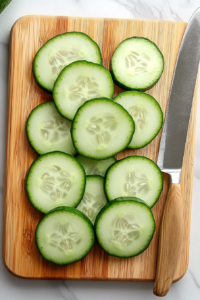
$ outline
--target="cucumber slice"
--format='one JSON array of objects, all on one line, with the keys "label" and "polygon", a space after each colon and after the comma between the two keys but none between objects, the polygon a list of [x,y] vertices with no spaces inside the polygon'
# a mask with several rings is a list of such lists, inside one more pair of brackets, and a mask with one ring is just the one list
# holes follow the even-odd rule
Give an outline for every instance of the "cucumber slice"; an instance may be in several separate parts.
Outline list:
[{"label": "cucumber slice", "polygon": [[76,151],[73,145],[70,129],[71,129],[71,122],[62,117],[58,112],[55,106],[53,101],[49,101],[39,105],[33,109],[29,116],[27,121],[26,128],[27,135],[29,142],[33,148],[39,155],[54,151],[60,151],[65,152],[71,155],[75,155]]},{"label": "cucumber slice", "polygon": [[143,147],[150,143],[157,135],[162,127],[163,123],[163,113],[161,108],[158,102],[151,96],[147,94],[141,92],[133,91],[125,92],[118,95],[118,96],[113,100],[123,106],[129,113],[132,117],[135,123],[135,131],[132,139],[128,147],[129,148],[138,149]]},{"label": "cucumber slice", "polygon": [[68,66],[61,72],[56,81],[53,90],[53,98],[56,106],[61,115],[62,115],[72,121],[78,109],[86,100],[103,97],[112,98],[114,91],[114,86],[110,72],[104,67],[100,65],[85,61],[79,61],[73,63]]},{"label": "cucumber slice", "polygon": [[96,175],[105,176],[106,171],[110,165],[117,161],[115,157],[114,156],[104,160],[96,160],[82,156],[83,155],[77,155],[76,158],[84,168],[86,173],[86,175]]},{"label": "cucumber slice", "polygon": [[0,15],[2,12],[8,5],[11,1],[12,0],[0,0]]},{"label": "cucumber slice", "polygon": [[40,87],[48,92],[52,91],[54,83],[59,74],[65,66],[75,61],[80,60],[87,60],[92,62],[101,64],[102,60],[101,53],[99,47],[96,42],[91,39],[88,35],[81,32],[70,32],[61,34],[54,37],[47,41],[38,51],[35,56],[33,63],[33,72],[35,79],[37,83]]},{"label": "cucumber slice", "polygon": [[78,152],[84,156],[95,159],[105,159],[110,157],[116,154],[126,148],[129,144],[132,138],[134,130],[134,122],[132,118],[124,108],[120,105],[116,103],[111,100],[104,98],[100,98],[92,100],[86,102],[83,106],[79,108],[76,114],[72,124],[72,138],[74,145]]},{"label": "cucumber slice", "polygon": [[42,213],[46,213],[52,209],[62,205],[76,207],[82,199],[84,193],[85,187],[85,183],[86,179],[85,172],[83,168],[75,158],[69,155],[62,152],[50,152],[52,153],[45,154],[36,159],[32,164],[29,170],[26,180],[26,190],[28,198],[32,205],[36,208]]},{"label": "cucumber slice", "polygon": [[115,83],[121,87],[126,90],[137,90],[144,91],[151,88],[159,79],[164,69],[164,58],[161,52],[155,43],[146,38],[138,37],[134,37],[123,40],[116,49],[112,57],[111,62],[111,72],[113,76]]},{"label": "cucumber slice", "polygon": [[143,200],[147,204],[152,208],[158,200],[163,188],[163,179],[162,174],[158,166],[151,160],[145,157],[141,156],[130,156],[118,161],[109,167],[106,174],[105,179],[105,192],[107,197],[109,201],[113,200],[119,197],[137,197]]},{"label": "cucumber slice", "polygon": [[59,265],[64,265],[72,263],[80,260],[84,258],[94,245],[95,238],[94,233],[93,226],[89,219],[86,216],[76,209],[69,207],[60,207],[47,213],[39,223],[36,229],[35,235],[37,248],[44,259]]},{"label": "cucumber slice", "polygon": [[126,258],[132,257],[138,255],[144,251],[149,245],[153,237],[156,227],[154,218],[153,214],[150,209],[144,202],[137,198],[119,198],[109,203],[101,210],[96,219],[95,226],[96,235],[99,243],[102,248],[110,255],[119,257]]},{"label": "cucumber slice", "polygon": [[86,176],[86,183],[85,192],[83,198],[80,203],[77,207],[77,209],[83,212],[91,221],[94,224],[96,217],[98,213],[101,209],[103,207],[107,204],[107,200],[104,191],[104,178],[100,176]]}]

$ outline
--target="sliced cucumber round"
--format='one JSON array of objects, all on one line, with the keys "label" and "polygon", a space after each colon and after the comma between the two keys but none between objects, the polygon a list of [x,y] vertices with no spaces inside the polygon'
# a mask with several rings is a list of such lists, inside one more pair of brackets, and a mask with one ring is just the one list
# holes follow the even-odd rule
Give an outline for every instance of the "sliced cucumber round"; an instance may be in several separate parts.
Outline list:
[{"label": "sliced cucumber round", "polygon": [[113,100],[123,106],[129,113],[132,117],[134,121],[135,125],[135,131],[132,139],[128,147],[129,148],[137,149],[145,146],[151,142],[157,135],[162,127],[163,123],[163,113],[161,108],[158,102],[151,96],[147,94],[141,92],[133,91],[125,92],[118,95],[118,96]]},{"label": "sliced cucumber round", "polygon": [[72,139],[75,147],[78,152],[82,155],[90,158],[97,159],[105,159],[110,157],[116,154],[126,148],[129,144],[132,138],[134,131],[134,122],[132,118],[124,108],[120,105],[116,103],[111,100],[104,98],[101,98],[92,100],[86,102],[83,106],[79,108],[76,114],[72,124]]},{"label": "sliced cucumber round", "polygon": [[155,43],[146,38],[140,37],[133,37],[126,39],[119,44],[114,53],[111,60],[111,71],[113,78],[117,85],[121,87],[126,90],[137,90],[144,91],[151,88],[159,79],[164,69],[164,58],[161,52]]},{"label": "sliced cucumber round", "polygon": [[105,178],[105,192],[109,202],[119,197],[137,197],[143,200],[148,206],[153,207],[159,198],[163,188],[163,179],[162,174],[158,166],[151,160],[145,157],[141,156],[129,156],[115,163],[108,168]]},{"label": "sliced cucumber round", "polygon": [[62,117],[58,112],[53,101],[49,101],[39,105],[33,109],[29,116],[27,121],[26,128],[27,135],[29,142],[33,148],[39,155],[54,151],[60,151],[65,152],[71,155],[75,155],[76,151],[73,145],[70,129],[71,129],[71,122]]},{"label": "sliced cucumber round", "polygon": [[118,160],[114,157],[114,156],[104,160],[96,160],[82,156],[83,155],[76,155],[76,158],[84,168],[86,173],[86,175],[97,175],[104,176],[108,167]]},{"label": "sliced cucumber round", "polygon": [[83,212],[91,221],[94,224],[96,217],[98,213],[101,209],[103,207],[107,204],[107,200],[104,191],[104,178],[100,176],[86,176],[86,183],[85,192],[83,198],[77,207],[77,209]]},{"label": "sliced cucumber round", "polygon": [[28,198],[33,206],[43,213],[46,213],[52,209],[62,205],[74,207],[78,205],[82,198],[84,193],[85,187],[85,183],[86,179],[85,172],[83,168],[75,158],[69,155],[62,152],[50,152],[52,153],[45,154],[36,159],[32,164],[27,175],[26,182],[26,190]]},{"label": "sliced cucumber round", "polygon": [[60,207],[47,213],[39,223],[36,229],[35,235],[37,248],[44,259],[59,265],[64,265],[72,263],[80,260],[84,258],[94,245],[95,238],[94,233],[93,226],[89,219],[82,213],[76,209],[69,207]]},{"label": "sliced cucumber round", "polygon": [[149,245],[153,237],[156,227],[154,218],[153,214],[150,209],[144,202],[137,198],[119,198],[109,203],[104,207],[97,216],[95,224],[95,229],[97,238],[100,245],[108,254],[119,257],[126,258],[132,257],[138,255],[144,251]]},{"label": "sliced cucumber round", "polygon": [[96,63],[101,64],[102,60],[101,53],[99,47],[96,42],[91,39],[88,35],[81,32],[70,32],[61,34],[54,37],[47,41],[38,51],[35,56],[33,63],[33,73],[36,81],[39,86],[48,92],[52,91],[54,83],[56,79],[64,67],[69,64],[75,61],[80,60],[87,60]]},{"label": "sliced cucumber round", "polygon": [[114,86],[110,72],[104,67],[100,65],[85,61],[77,61],[65,67],[58,77],[55,83],[53,90],[53,98],[56,106],[61,115],[70,120],[73,120],[78,108],[86,101],[95,98],[105,97],[109,98],[113,97],[114,90]]}]

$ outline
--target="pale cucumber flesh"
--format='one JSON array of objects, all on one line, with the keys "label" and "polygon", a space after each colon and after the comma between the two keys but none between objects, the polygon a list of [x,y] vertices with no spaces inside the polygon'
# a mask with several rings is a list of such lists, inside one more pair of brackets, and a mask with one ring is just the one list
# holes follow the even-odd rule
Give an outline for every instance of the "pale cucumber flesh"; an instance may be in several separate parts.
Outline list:
[{"label": "pale cucumber flesh", "polygon": [[151,207],[153,207],[158,200],[163,188],[163,179],[162,174],[158,166],[151,160],[145,157],[141,156],[129,156],[113,164],[108,170],[106,174],[105,181],[105,189],[106,195],[109,201],[111,201],[119,197],[136,197],[142,199],[145,203]]},{"label": "pale cucumber flesh", "polygon": [[79,164],[77,160],[71,156],[62,152],[53,152],[41,156],[33,162],[29,170],[26,180],[26,189],[28,197],[32,205],[42,212],[45,213],[59,206],[67,206],[76,207],[82,199],[84,193],[85,187],[85,173],[83,167]]},{"label": "pale cucumber flesh", "polygon": [[27,121],[26,128],[27,135],[29,142],[33,148],[37,153],[41,155],[49,152],[56,151],[61,151],[67,153],[71,155],[75,155],[76,151],[73,145],[71,135],[71,122],[60,115],[57,110],[55,106],[53,101],[49,101],[39,105],[33,109],[29,116]]},{"label": "pale cucumber flesh", "polygon": [[138,149],[143,147],[150,143],[156,136],[159,132],[163,124],[163,113],[161,108],[158,102],[151,96],[147,94],[141,92],[133,91],[125,92],[118,95],[114,100],[125,108],[133,118],[135,125],[135,131],[132,139],[128,147],[134,149]]},{"label": "pale cucumber flesh", "polygon": [[155,221],[151,210],[144,202],[137,198],[119,198],[109,203],[101,210],[96,219],[95,226],[96,235],[99,243],[102,248],[110,255],[116,256],[118,257],[127,258],[138,255],[144,251],[149,245],[151,241],[155,231]]},{"label": "pale cucumber flesh", "polygon": [[103,98],[88,101],[78,110],[73,121],[72,126],[72,139],[77,152],[86,157],[97,159],[106,159],[112,156],[126,148],[130,142],[132,138],[134,131],[134,123],[132,118],[122,106],[116,103],[111,100]]},{"label": "pale cucumber flesh", "polygon": [[164,59],[162,54],[158,47],[153,42],[146,38],[138,37],[134,37],[123,40],[116,49],[112,57],[111,62],[111,69],[114,80],[117,84],[126,90],[137,90],[144,91],[148,89],[154,85],[159,79],[163,71],[164,67]]},{"label": "pale cucumber flesh", "polygon": [[96,217],[98,213],[101,209],[103,207],[107,204],[107,201],[104,190],[104,178],[100,176],[86,176],[86,181],[85,194],[84,192],[83,198],[77,207],[77,209],[84,213],[91,221],[94,224]]},{"label": "pale cucumber flesh", "polygon": [[86,175],[97,175],[104,176],[109,166],[116,162],[116,158],[114,156],[104,160],[97,160],[85,157],[81,155],[76,155],[76,158],[84,168],[86,173]]},{"label": "pale cucumber flesh", "polygon": [[49,92],[52,92],[53,86],[58,76],[64,67],[75,61],[80,60],[85,60],[100,64],[102,63],[102,60],[100,50],[96,42],[91,39],[88,35],[80,32],[68,32],[63,34],[58,35],[47,41],[38,51],[35,56],[33,63],[33,73],[37,83],[40,87]]},{"label": "pale cucumber flesh", "polygon": [[43,218],[39,223],[36,229],[36,235],[35,233],[37,247],[39,251],[43,258],[49,261],[59,265],[65,265],[83,259],[86,255],[91,249],[94,243],[95,238],[94,235],[93,227],[90,221],[79,211],[70,207],[60,207],[52,211],[47,214]]},{"label": "pale cucumber flesh", "polygon": [[114,86],[110,72],[104,67],[100,65],[85,61],[78,61],[69,65],[61,72],[56,81],[53,90],[53,98],[56,106],[61,115],[70,120],[73,120],[78,108],[82,105],[88,100],[95,98],[99,98],[103,97],[112,98],[114,91]]}]

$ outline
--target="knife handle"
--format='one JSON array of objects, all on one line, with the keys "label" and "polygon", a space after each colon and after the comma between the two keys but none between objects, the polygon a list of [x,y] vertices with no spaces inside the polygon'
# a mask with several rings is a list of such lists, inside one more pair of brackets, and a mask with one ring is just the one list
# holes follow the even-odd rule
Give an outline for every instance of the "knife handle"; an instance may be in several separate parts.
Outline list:
[{"label": "knife handle", "polygon": [[156,274],[154,288],[154,294],[158,296],[165,296],[168,292],[172,283],[174,275],[177,269],[181,252],[183,237],[183,208],[181,192],[180,185],[171,183],[169,187],[167,198],[165,205],[162,219],[160,228],[158,245],[157,264]]}]

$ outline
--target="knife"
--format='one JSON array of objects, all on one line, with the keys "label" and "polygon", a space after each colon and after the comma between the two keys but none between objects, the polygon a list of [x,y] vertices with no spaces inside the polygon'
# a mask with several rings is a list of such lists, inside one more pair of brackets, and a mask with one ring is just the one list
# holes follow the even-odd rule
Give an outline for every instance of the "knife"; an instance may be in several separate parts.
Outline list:
[{"label": "knife", "polygon": [[157,262],[157,266],[154,289],[154,294],[158,296],[165,296],[168,292],[172,283],[174,275],[177,269],[181,252],[183,236],[183,203],[181,195],[180,181],[185,145],[194,93],[200,57],[200,8],[198,8],[192,16],[186,28],[180,47],[177,59],[171,87],[168,104],[161,140],[157,163],[162,171],[170,175],[170,182],[169,189],[163,213],[159,234]]}]

